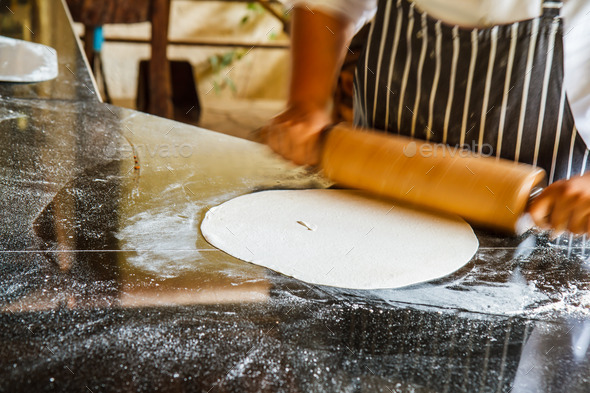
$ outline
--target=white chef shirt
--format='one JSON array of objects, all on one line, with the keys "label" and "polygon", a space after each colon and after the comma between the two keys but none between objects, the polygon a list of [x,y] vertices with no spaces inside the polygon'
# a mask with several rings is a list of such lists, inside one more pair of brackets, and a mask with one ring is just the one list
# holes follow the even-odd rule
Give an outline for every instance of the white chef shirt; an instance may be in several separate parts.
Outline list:
[{"label": "white chef shirt", "polygon": [[[566,0],[561,13],[564,19],[565,85],[571,109],[579,132],[586,143],[590,147],[590,0]],[[542,0],[415,0],[416,7],[432,16],[449,24],[481,28],[499,24],[505,24],[540,16]],[[353,21],[359,29],[374,16],[378,0],[288,0],[291,6],[305,4],[311,9],[319,10],[334,15],[342,15]]]}]

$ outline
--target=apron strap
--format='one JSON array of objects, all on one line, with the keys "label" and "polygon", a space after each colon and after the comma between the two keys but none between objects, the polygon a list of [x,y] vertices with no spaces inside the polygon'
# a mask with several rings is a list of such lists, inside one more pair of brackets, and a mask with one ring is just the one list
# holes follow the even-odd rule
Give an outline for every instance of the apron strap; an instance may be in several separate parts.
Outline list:
[{"label": "apron strap", "polygon": [[542,7],[542,15],[550,18],[559,17],[560,15],[561,8],[563,7],[563,1],[553,0],[543,0]]}]

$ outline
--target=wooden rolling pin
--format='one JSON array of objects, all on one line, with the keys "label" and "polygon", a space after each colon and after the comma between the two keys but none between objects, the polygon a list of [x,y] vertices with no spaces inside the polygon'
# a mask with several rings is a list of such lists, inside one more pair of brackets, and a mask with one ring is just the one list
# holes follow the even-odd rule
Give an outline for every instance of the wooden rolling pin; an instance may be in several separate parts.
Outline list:
[{"label": "wooden rolling pin", "polygon": [[333,127],[325,134],[322,151],[321,164],[326,176],[340,185],[364,190],[436,211],[455,214],[478,226],[510,233],[519,232],[519,220],[525,211],[529,198],[544,182],[545,170],[531,166],[493,157],[479,156],[472,152],[448,146],[375,131],[355,129],[347,125],[341,124]]}]

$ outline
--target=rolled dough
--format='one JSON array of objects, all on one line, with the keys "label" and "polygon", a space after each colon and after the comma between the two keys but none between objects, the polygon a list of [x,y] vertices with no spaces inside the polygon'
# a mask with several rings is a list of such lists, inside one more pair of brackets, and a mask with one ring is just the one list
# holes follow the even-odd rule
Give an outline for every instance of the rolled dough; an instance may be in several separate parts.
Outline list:
[{"label": "rolled dough", "polygon": [[233,256],[313,284],[359,289],[396,288],[427,281],[446,276],[468,263],[478,249],[478,241],[470,226],[459,217],[437,215],[417,210],[388,201],[376,199],[357,191],[316,189],[310,190],[263,191],[238,197],[211,209],[206,215],[201,226],[202,233],[209,243]]}]

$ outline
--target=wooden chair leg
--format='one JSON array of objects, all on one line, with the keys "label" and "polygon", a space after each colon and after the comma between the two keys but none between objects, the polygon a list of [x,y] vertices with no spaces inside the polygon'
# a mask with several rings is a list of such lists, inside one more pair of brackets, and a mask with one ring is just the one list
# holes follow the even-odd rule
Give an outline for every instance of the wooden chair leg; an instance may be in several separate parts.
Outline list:
[{"label": "wooden chair leg", "polygon": [[88,62],[93,70],[94,58],[94,26],[84,25],[85,29],[84,36],[84,51],[87,58]]},{"label": "wooden chair leg", "polygon": [[156,115],[168,118],[173,118],[173,111],[171,81],[169,62],[167,58],[168,29],[169,25],[170,0],[152,0],[151,20],[152,26],[151,51],[151,60],[149,70],[149,112]]}]

